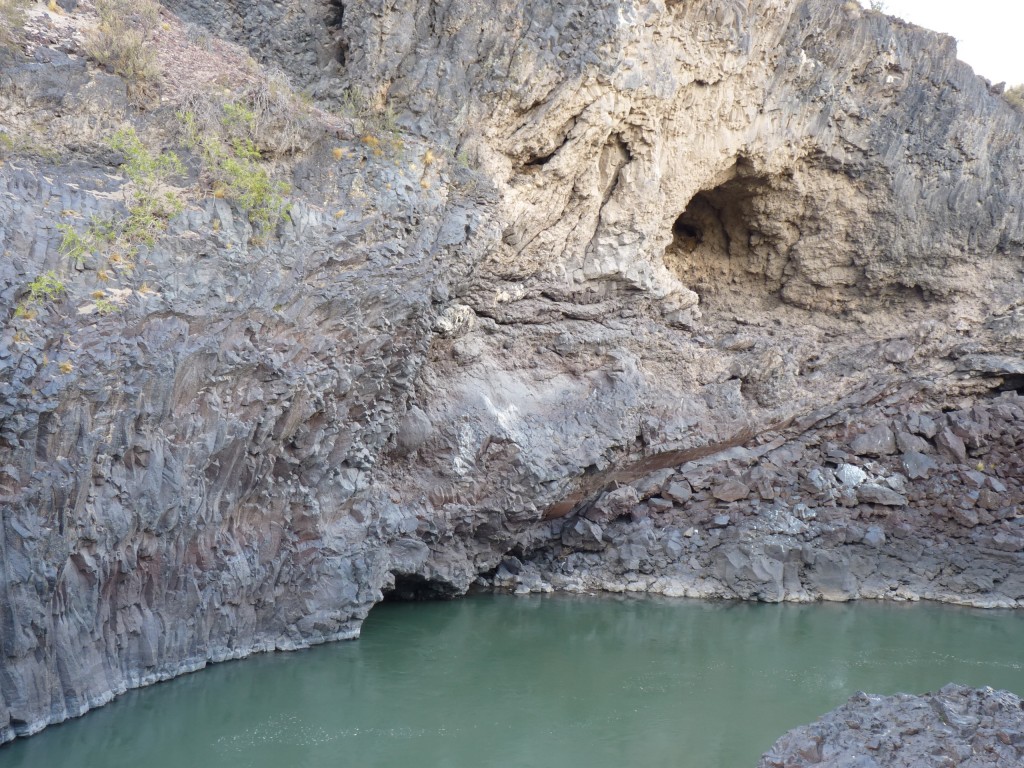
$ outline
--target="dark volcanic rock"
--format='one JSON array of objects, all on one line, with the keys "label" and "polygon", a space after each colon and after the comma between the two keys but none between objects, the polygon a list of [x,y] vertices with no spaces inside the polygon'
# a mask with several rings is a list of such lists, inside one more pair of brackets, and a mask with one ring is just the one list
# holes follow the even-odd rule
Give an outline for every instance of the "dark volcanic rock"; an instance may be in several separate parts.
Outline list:
[{"label": "dark volcanic rock", "polygon": [[902,466],[908,477],[912,480],[927,478],[931,472],[938,468],[938,464],[929,456],[918,452],[908,452],[902,458]]},{"label": "dark volcanic rock", "polygon": [[749,486],[736,479],[728,479],[715,486],[712,493],[715,498],[722,501],[729,502],[737,501],[747,497],[750,492]]},{"label": "dark volcanic rock", "polygon": [[904,506],[908,503],[906,497],[889,488],[873,483],[866,483],[857,487],[857,497],[861,502],[889,506]]},{"label": "dark volcanic rock", "polygon": [[917,696],[902,694],[887,697],[858,693],[845,704],[811,724],[794,729],[779,739],[758,764],[759,768],[927,768],[942,766],[969,768],[1016,768],[1024,763],[1024,702],[1012,693],[989,689],[973,689],[951,684],[934,693]]},{"label": "dark volcanic rock", "polygon": [[[526,0],[167,0],[205,30],[165,13],[151,42],[166,73],[152,93],[88,63],[80,40],[96,19],[91,3],[58,20],[32,3],[32,33],[0,59],[0,742],[85,711],[126,690],[228,658],[353,636],[381,593],[417,583],[425,594],[461,594],[483,572],[516,589],[612,589],[767,600],[928,598],[1010,608],[1024,599],[1020,518],[1024,412],[1016,388],[1024,322],[1021,116],[955,56],[955,41],[837,0],[699,0],[680,2]],[[99,228],[126,215],[133,187],[110,137],[130,123],[150,147],[181,154],[183,210],[131,259],[98,245],[75,259],[62,230]],[[206,106],[211,125],[235,132],[253,109],[260,167],[290,186],[287,213],[270,232],[255,226],[241,200],[217,186],[183,132],[179,110]],[[230,38],[294,76],[265,72],[226,42]],[[41,301],[37,281],[52,274],[62,288]],[[307,104],[295,87],[328,100]],[[498,567],[515,551],[523,567]]]},{"label": "dark volcanic rock", "polygon": [[882,456],[895,453],[897,448],[895,436],[888,425],[878,425],[859,435],[850,442],[850,450],[855,454],[862,456]]}]

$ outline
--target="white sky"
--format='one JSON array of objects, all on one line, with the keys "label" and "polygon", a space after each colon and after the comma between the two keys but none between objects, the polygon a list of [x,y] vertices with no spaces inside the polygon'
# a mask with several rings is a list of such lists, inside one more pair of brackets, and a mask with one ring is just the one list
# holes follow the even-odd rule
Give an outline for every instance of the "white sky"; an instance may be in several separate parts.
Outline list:
[{"label": "white sky", "polygon": [[949,34],[958,39],[958,56],[978,73],[995,83],[1005,81],[1010,85],[1024,83],[1024,0],[883,0],[885,12],[915,24]]}]

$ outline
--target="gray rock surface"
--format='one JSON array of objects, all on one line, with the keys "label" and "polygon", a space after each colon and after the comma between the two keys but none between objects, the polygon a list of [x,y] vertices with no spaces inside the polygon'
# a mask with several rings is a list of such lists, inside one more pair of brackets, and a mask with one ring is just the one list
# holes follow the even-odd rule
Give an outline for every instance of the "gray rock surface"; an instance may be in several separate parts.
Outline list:
[{"label": "gray rock surface", "polygon": [[937,692],[918,696],[903,694],[881,697],[858,692],[845,704],[809,725],[794,729],[778,740],[758,764],[759,768],[919,768],[945,766],[1011,768],[1024,763],[1024,702],[1014,694],[989,688],[975,689],[949,684]]},{"label": "gray rock surface", "polygon": [[[917,598],[1016,608],[1024,598],[1019,353],[1024,336],[1022,117],[954,56],[954,41],[839,0],[513,2],[173,0],[163,18],[152,44],[165,75],[152,96],[85,60],[81,37],[95,20],[90,3],[62,15],[34,6],[28,33],[0,58],[0,604],[0,742],[99,706],[120,692],[231,657],[355,636],[365,615],[386,591],[408,597],[462,594],[475,581],[519,591],[603,589],[769,600]],[[180,108],[197,109],[225,88],[258,116],[260,161],[291,185],[289,213],[271,233],[257,231],[238,203],[214,187],[176,126]],[[175,149],[186,162],[185,211],[130,264],[110,250],[71,259],[58,226],[123,218],[132,189],[107,139],[127,122],[153,147]],[[53,270],[65,290],[25,310],[33,281]],[[294,78],[259,69],[231,40]],[[863,434],[882,436],[860,454],[852,445]]]},{"label": "gray rock surface", "polygon": [[[734,449],[681,464],[663,484],[662,493],[640,503],[645,512],[604,524],[602,550],[569,546],[560,532],[578,518],[572,516],[539,524],[531,534],[527,563],[538,587],[575,591],[651,592],[673,596],[731,598],[797,602],[865,598],[903,600],[931,599],[984,607],[1020,607],[1024,594],[1021,566],[1024,555],[1024,489],[1021,482],[1021,451],[1024,446],[1024,400],[1014,392],[980,401],[968,411],[925,412],[906,404],[847,406],[803,433],[764,434],[741,452]],[[894,430],[921,423],[969,425],[984,453],[961,465],[935,452],[922,456],[935,470],[913,481],[903,474],[908,457],[854,458],[836,448],[850,418],[888,422]],[[714,494],[725,482],[723,477],[755,490],[741,500],[727,501]],[[675,502],[668,491],[681,482],[693,483],[693,493],[683,502]],[[484,580],[513,590],[520,585],[514,578],[506,582]],[[660,498],[672,505],[653,505]]]}]

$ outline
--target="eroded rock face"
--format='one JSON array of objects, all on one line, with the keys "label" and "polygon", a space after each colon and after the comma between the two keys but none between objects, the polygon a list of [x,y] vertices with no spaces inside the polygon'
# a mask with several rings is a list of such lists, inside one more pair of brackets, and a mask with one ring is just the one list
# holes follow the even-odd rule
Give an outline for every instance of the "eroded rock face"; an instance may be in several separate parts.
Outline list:
[{"label": "eroded rock face", "polygon": [[[1024,505],[1020,459],[1024,445],[1024,398],[1009,392],[964,411],[930,414],[903,403],[865,406],[848,400],[838,412],[801,433],[764,434],[746,446],[685,463],[669,473],[641,477],[624,486],[643,498],[601,525],[605,545],[595,552],[579,545],[566,552],[566,533],[588,509],[536,526],[530,540],[531,553],[517,574],[494,574],[494,585],[518,590],[629,591],[684,596],[807,602],[864,598],[907,600],[929,599],[987,607],[1019,607],[1024,589],[1020,568],[1024,537],[1018,518]],[[956,423],[960,431],[973,433],[978,452],[967,465],[941,455],[935,441],[920,438],[927,453],[866,459],[853,454],[865,436],[884,430],[932,430],[931,426]],[[912,481],[906,471],[907,463],[924,458],[936,469]],[[721,493],[721,488],[748,488],[742,500]],[[693,490],[680,501],[674,490],[682,485]]]},{"label": "eroded rock face", "polygon": [[[124,180],[102,138],[126,119],[176,147],[167,126],[190,95],[168,80],[162,101],[138,111],[120,79],[89,66],[59,17],[27,44],[31,59],[7,54],[0,78],[0,125],[8,135],[40,126],[65,154],[16,151],[0,169],[0,304],[6,323],[0,343],[0,741],[32,732],[135,686],[249,652],[351,637],[383,590],[411,596],[463,593],[482,573],[509,589],[630,589],[762,599],[936,598],[980,605],[1018,605],[1022,597],[1020,344],[1024,339],[1020,116],[954,57],[953,40],[833,0],[509,2],[168,2],[168,7],[246,46],[328,100],[358,91],[363,104],[391,107],[404,131],[389,153],[356,120],[320,115],[275,160],[294,187],[291,216],[262,244],[236,205],[213,196],[195,200],[125,281],[131,299],[114,315],[87,308],[105,283],[96,264],[73,268],[61,253],[58,221],[117,213]],[[28,324],[13,316],[31,280],[50,269],[65,270],[68,295]],[[228,49],[169,17],[161,56],[187,39],[197,80],[201,53],[229,56]]]},{"label": "eroded rock face", "polygon": [[917,696],[902,694],[887,697],[857,693],[845,704],[811,724],[794,729],[778,740],[758,764],[759,768],[803,768],[813,766],[872,768],[913,768],[930,765],[1010,768],[1019,765],[1024,757],[1024,702],[1014,694],[989,688],[975,690],[951,684],[934,693]]}]

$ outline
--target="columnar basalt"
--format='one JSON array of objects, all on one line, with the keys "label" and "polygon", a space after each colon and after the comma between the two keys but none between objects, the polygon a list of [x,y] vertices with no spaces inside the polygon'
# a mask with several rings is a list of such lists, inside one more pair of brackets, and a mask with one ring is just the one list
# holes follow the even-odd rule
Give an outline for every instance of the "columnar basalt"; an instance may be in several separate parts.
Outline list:
[{"label": "columnar basalt", "polygon": [[[1,53],[0,306],[6,320],[0,343],[0,741],[83,712],[122,691],[226,658],[354,636],[367,612],[388,591],[407,597],[461,594],[477,579],[514,589],[627,589],[759,599],[925,598],[1016,607],[1022,599],[1021,465],[1024,211],[1022,117],[955,56],[954,41],[840,0],[489,2],[405,0],[350,2],[172,1],[155,44],[167,73],[160,96],[142,104],[121,79],[85,61],[79,40],[92,18],[87,4],[67,17],[35,10],[22,48]],[[243,92],[255,110],[276,102],[285,77],[264,77],[228,38],[310,91],[314,103],[270,113],[260,157],[291,182],[290,209],[273,233],[260,232],[219,187],[201,195],[203,153],[173,128],[207,88]],[[189,205],[129,269],[68,258],[59,225],[125,216],[123,162],[104,140],[124,122],[186,159]],[[23,312],[33,279],[53,271],[65,280],[58,300]]]}]

